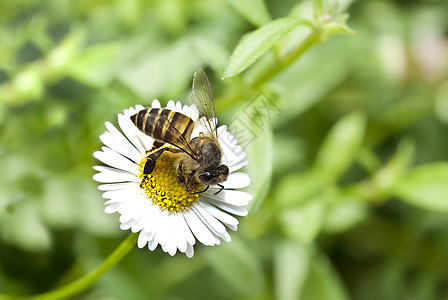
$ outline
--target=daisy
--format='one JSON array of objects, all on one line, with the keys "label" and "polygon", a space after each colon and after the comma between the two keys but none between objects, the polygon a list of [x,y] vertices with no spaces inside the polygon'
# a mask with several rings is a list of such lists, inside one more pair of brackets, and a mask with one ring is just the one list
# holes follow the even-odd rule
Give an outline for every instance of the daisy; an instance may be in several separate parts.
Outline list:
[{"label": "daisy", "polygon": [[[249,175],[237,171],[248,163],[245,159],[245,153],[224,124],[217,129],[218,139],[223,151],[222,163],[229,167],[230,173],[222,191],[214,195],[221,188],[212,185],[205,193],[193,194],[193,192],[201,191],[202,186],[192,186],[193,191],[188,192],[184,184],[180,182],[176,174],[175,158],[177,154],[166,151],[157,160],[156,166],[150,175],[144,174],[143,170],[149,154],[153,152],[154,139],[138,130],[129,118],[145,107],[138,105],[125,110],[117,116],[121,132],[110,123],[106,122],[107,131],[99,137],[105,146],[101,150],[94,153],[94,157],[108,166],[95,166],[94,169],[99,172],[92,177],[101,184],[98,189],[104,191],[103,198],[107,199],[105,213],[119,212],[122,231],[130,229],[135,233],[140,231],[137,244],[140,249],[147,245],[152,252],[159,244],[163,250],[173,256],[178,250],[189,257],[193,257],[196,239],[203,244],[209,246],[219,245],[222,240],[230,242],[230,236],[226,228],[236,231],[239,221],[233,216],[246,216],[248,211],[244,208],[252,198],[251,194],[236,189],[247,187],[250,183]],[[184,114],[194,120],[198,120],[198,112],[194,105],[190,106],[183,105],[179,102],[169,101],[166,108]],[[195,137],[205,130],[200,122],[196,122],[191,138]],[[159,100],[153,100],[151,107],[161,108]]]}]

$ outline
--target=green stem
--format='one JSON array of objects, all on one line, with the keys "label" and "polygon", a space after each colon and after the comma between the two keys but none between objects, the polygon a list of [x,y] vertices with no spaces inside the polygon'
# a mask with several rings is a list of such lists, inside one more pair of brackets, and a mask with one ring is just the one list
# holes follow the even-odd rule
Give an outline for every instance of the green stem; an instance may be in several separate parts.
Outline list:
[{"label": "green stem", "polygon": [[299,47],[289,53],[285,57],[281,58],[281,62],[260,77],[252,84],[253,88],[257,88],[268,81],[284,69],[291,64],[297,59],[305,52],[321,40],[321,31],[317,29],[314,29],[305,40],[301,43]]},{"label": "green stem", "polygon": [[0,300],[16,300],[21,299],[38,300],[65,299],[78,293],[84,290],[93,284],[97,279],[114,266],[119,263],[124,256],[135,246],[138,235],[137,233],[131,233],[100,266],[83,277],[61,288],[44,293],[32,296],[18,296],[0,295]]},{"label": "green stem", "polygon": [[[313,46],[318,43],[322,40],[322,30],[316,27],[312,27],[312,31],[306,39],[294,50],[289,53],[283,57],[276,57],[275,61],[276,65],[272,68],[268,68],[266,72],[258,77],[251,85],[251,89],[257,89],[276,75],[291,64],[303,54]],[[237,102],[243,97],[247,91],[238,90],[238,92],[217,101],[216,108],[219,111],[224,110],[228,107]]]}]

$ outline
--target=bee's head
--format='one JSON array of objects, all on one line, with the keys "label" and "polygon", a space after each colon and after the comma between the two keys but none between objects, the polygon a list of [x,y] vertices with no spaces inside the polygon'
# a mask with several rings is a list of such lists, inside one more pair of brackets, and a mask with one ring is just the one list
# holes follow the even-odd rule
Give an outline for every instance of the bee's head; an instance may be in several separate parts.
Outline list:
[{"label": "bee's head", "polygon": [[226,181],[229,174],[229,168],[225,165],[220,165],[218,168],[210,170],[205,171],[199,174],[198,177],[200,182],[205,185],[216,185],[225,181]]}]

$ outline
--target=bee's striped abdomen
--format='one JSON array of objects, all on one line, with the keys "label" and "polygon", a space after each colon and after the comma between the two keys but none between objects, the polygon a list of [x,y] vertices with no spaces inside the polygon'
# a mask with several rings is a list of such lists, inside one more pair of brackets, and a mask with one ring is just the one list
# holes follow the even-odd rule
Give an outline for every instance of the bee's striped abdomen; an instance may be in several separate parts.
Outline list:
[{"label": "bee's striped abdomen", "polygon": [[184,140],[189,141],[192,131],[194,127],[194,123],[192,119],[179,112],[172,111],[168,109],[156,108],[149,108],[140,111],[131,117],[132,122],[144,133],[158,140],[175,145],[179,145],[179,140],[183,138]]}]

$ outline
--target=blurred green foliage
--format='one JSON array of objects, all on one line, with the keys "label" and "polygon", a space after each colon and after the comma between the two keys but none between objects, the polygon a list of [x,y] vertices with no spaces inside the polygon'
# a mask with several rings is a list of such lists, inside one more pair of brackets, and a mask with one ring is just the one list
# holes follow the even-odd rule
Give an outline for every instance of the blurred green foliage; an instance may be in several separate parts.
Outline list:
[{"label": "blurred green foliage", "polygon": [[[89,299],[448,299],[448,2],[443,0],[377,1],[348,0],[284,1],[266,0],[196,0],[58,1],[0,0],[0,249],[0,290],[3,294],[26,295],[42,292],[65,285],[99,265],[123,239],[117,216],[103,213],[103,200],[92,179],[93,152],[100,147],[99,135],[105,130],[104,121],[116,122],[116,114],[134,104],[148,105],[155,97],[165,103],[170,99],[186,101],[195,69],[205,67],[213,86],[220,125],[242,120],[253,140],[246,145],[252,182],[249,190],[254,196],[247,219],[242,217],[239,231],[231,234],[233,242],[216,247],[198,246],[193,260],[180,255],[172,258],[161,251],[135,250],[79,298]],[[261,91],[279,113],[268,118],[254,106]]]}]

